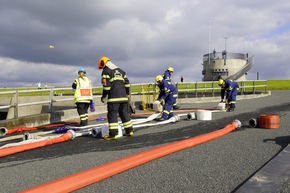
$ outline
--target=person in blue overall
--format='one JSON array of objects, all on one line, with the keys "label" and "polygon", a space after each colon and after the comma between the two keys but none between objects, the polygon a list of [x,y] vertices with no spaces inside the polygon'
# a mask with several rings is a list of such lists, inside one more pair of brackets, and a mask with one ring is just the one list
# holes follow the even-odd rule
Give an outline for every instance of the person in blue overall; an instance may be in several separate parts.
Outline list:
[{"label": "person in blue overall", "polygon": [[157,119],[160,121],[167,120],[172,117],[174,116],[173,109],[174,99],[174,95],[178,94],[177,93],[177,91],[175,87],[169,82],[163,79],[162,75],[157,75],[155,78],[158,88],[159,86],[160,91],[159,95],[157,99],[163,107],[162,115],[160,119]]},{"label": "person in blue overall", "polygon": [[[172,81],[171,80],[171,76],[174,71],[173,67],[168,67],[168,69],[164,72],[162,76],[164,80],[168,81],[169,83],[173,85]],[[173,109],[177,109],[181,108],[177,105],[177,101],[176,101],[178,97],[178,96],[177,92],[176,95],[174,97]]]},{"label": "person in blue overall", "polygon": [[[229,109],[228,107],[227,112],[229,112],[234,111],[234,110],[236,106],[236,97],[238,93],[239,87],[238,83],[230,79],[225,79],[227,80],[221,79],[219,79],[218,84],[221,88],[221,102],[225,102],[229,105]],[[225,91],[226,93],[226,100],[224,101],[225,95]]]}]

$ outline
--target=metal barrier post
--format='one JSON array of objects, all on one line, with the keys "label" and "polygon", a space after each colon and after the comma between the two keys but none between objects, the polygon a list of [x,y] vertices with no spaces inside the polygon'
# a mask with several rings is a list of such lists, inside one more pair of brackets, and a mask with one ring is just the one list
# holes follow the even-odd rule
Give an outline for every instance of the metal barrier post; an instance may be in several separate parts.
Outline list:
[{"label": "metal barrier post", "polygon": [[14,118],[18,118],[19,116],[19,107],[18,102],[19,104],[18,98],[19,100],[19,95],[18,91],[15,91],[14,98]]},{"label": "metal barrier post", "polygon": [[255,79],[253,82],[253,93],[254,95],[256,90],[255,87]]},{"label": "metal barrier post", "polygon": [[214,97],[214,91],[215,89],[214,84],[214,80],[212,83],[212,97]]},{"label": "metal barrier post", "polygon": [[244,91],[244,81],[241,81],[241,95],[243,95]]},{"label": "metal barrier post", "polygon": [[49,94],[49,100],[50,102],[49,107],[49,112],[52,113],[53,111],[53,89],[50,89]]},{"label": "metal barrier post", "polygon": [[197,82],[195,82],[195,98],[197,98]]}]

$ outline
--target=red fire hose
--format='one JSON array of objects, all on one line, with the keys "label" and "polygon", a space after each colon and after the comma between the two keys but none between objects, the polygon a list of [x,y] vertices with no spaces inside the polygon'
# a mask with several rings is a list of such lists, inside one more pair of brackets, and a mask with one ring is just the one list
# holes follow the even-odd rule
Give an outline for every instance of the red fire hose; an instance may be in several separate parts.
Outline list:
[{"label": "red fire hose", "polygon": [[47,183],[33,188],[22,191],[22,193],[32,193],[47,192],[62,193],[71,192],[89,185],[110,177],[117,174],[153,160],[170,154],[181,150],[195,146],[209,141],[225,135],[236,129],[241,126],[240,120],[236,120],[222,129],[206,134],[180,141],[165,145],[133,155],[126,157],[122,159],[111,162],[82,172]]},{"label": "red fire hose", "polygon": [[11,147],[0,149],[0,157],[2,157],[13,154],[29,150],[34,149],[41,147],[55,144],[64,142],[69,140],[73,138],[75,134],[74,131],[70,130],[68,132],[56,138],[48,139],[31,143],[18,146]]}]

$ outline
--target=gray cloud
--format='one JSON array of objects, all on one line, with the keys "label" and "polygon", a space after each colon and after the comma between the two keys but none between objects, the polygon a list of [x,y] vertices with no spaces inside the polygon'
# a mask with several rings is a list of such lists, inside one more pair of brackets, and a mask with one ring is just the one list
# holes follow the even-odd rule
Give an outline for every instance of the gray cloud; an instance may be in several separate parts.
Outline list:
[{"label": "gray cloud", "polygon": [[[225,34],[229,37],[227,41],[227,49],[231,51],[248,53],[255,56],[255,64],[248,76],[250,80],[255,78],[258,71],[263,79],[289,79],[290,70],[288,53],[290,36],[290,16],[289,12],[290,3],[280,0],[266,3],[260,0],[247,1],[211,0],[199,1],[185,0],[179,1],[171,0],[167,1],[139,0],[134,1],[124,0],[117,1],[105,0],[89,0],[79,1],[61,0],[53,2],[46,0],[3,0],[0,6],[0,65],[7,70],[0,72],[0,87],[7,86],[35,86],[39,81],[54,85],[69,86],[73,80],[79,67],[87,68],[88,76],[93,80],[95,84],[99,84],[100,72],[97,68],[97,60],[104,55],[110,57],[112,61],[125,70],[132,83],[153,82],[156,75],[164,72],[169,65],[175,68],[173,79],[178,82],[182,75],[186,81],[202,81],[202,56],[215,48],[219,52],[225,48]],[[49,49],[49,45],[54,45],[55,49]],[[211,32],[208,26],[211,19]]]}]

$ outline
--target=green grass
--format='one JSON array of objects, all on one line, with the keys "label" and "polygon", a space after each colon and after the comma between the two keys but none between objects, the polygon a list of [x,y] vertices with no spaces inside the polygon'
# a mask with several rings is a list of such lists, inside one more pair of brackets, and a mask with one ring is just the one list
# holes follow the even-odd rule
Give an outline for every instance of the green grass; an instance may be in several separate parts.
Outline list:
[{"label": "green grass", "polygon": [[290,90],[290,80],[269,80],[267,81],[268,87],[267,85],[268,90]]}]

